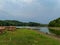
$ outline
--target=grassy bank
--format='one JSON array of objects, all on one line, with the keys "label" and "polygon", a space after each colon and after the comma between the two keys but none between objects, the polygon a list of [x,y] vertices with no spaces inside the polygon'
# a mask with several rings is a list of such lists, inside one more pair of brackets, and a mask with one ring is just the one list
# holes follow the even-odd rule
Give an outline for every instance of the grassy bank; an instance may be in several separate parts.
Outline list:
[{"label": "grassy bank", "polygon": [[51,38],[41,33],[39,33],[33,30],[27,29],[15,29],[17,30],[13,32],[9,31],[5,32],[7,33],[1,34],[0,35],[0,45],[60,45],[60,41],[53,38]]}]

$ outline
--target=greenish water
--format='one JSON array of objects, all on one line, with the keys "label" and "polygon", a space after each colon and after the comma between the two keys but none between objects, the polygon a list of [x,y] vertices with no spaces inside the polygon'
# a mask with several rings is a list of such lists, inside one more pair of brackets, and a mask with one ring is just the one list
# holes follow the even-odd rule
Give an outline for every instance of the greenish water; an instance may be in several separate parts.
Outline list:
[{"label": "greenish water", "polygon": [[[60,30],[54,30],[47,27],[34,27],[22,26],[24,27],[20,26],[18,27],[17,25],[17,28],[29,28],[35,30],[37,30],[44,33],[49,34],[55,34],[60,35]],[[52,28],[53,28],[53,27],[52,26]],[[56,28],[56,27],[55,26],[55,28]]]},{"label": "greenish water", "polygon": [[[54,34],[52,35],[58,35],[56,36],[60,35],[60,28],[56,27],[49,28],[47,27],[40,27],[40,31],[45,33],[48,34],[52,34],[50,35]],[[58,29],[59,29],[59,30],[58,31]]]},{"label": "greenish water", "polygon": [[48,28],[49,27],[40,27],[40,31],[46,33],[51,34],[51,33]]},{"label": "greenish water", "polygon": [[60,35],[60,28],[58,31],[57,29],[59,28],[55,29],[49,28],[49,30],[52,34],[53,33],[57,35]]},{"label": "greenish water", "polygon": [[19,26],[16,28],[30,28],[34,30],[37,30],[41,32],[50,34],[48,27],[31,27],[25,26],[21,27],[23,26]]}]

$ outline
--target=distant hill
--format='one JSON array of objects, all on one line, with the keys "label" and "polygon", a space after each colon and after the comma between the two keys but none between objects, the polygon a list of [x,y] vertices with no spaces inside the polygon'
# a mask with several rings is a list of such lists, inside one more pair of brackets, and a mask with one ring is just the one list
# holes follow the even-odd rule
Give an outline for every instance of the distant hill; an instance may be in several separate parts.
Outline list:
[{"label": "distant hill", "polygon": [[42,26],[43,27],[48,25],[46,24],[42,24],[35,22],[23,22],[15,20],[0,20],[0,26]]},{"label": "distant hill", "polygon": [[56,19],[52,21],[50,21],[49,26],[54,27],[60,27],[60,18]]},{"label": "distant hill", "polygon": [[26,22],[22,22],[14,20],[0,20],[0,26],[40,26],[40,23],[34,22],[28,22],[28,23]]}]

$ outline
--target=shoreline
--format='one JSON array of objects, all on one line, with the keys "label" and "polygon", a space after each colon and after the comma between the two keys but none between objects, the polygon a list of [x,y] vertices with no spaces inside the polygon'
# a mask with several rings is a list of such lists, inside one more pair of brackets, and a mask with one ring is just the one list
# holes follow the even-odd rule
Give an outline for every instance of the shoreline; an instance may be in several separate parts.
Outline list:
[{"label": "shoreline", "polygon": [[42,34],[48,37],[56,39],[60,41],[60,37],[54,34],[50,34],[39,31],[35,30],[33,30],[39,33],[40,34]]}]

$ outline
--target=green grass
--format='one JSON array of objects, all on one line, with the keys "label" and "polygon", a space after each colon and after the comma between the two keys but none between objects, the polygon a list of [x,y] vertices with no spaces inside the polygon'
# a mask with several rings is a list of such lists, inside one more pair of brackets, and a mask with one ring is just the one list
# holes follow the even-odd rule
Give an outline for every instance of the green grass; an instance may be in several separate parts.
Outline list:
[{"label": "green grass", "polygon": [[60,45],[60,41],[53,38],[51,38],[43,34],[37,32],[33,30],[27,29],[15,29],[17,30],[13,32],[9,31],[5,32],[7,33],[1,34],[0,35],[0,45]]}]

